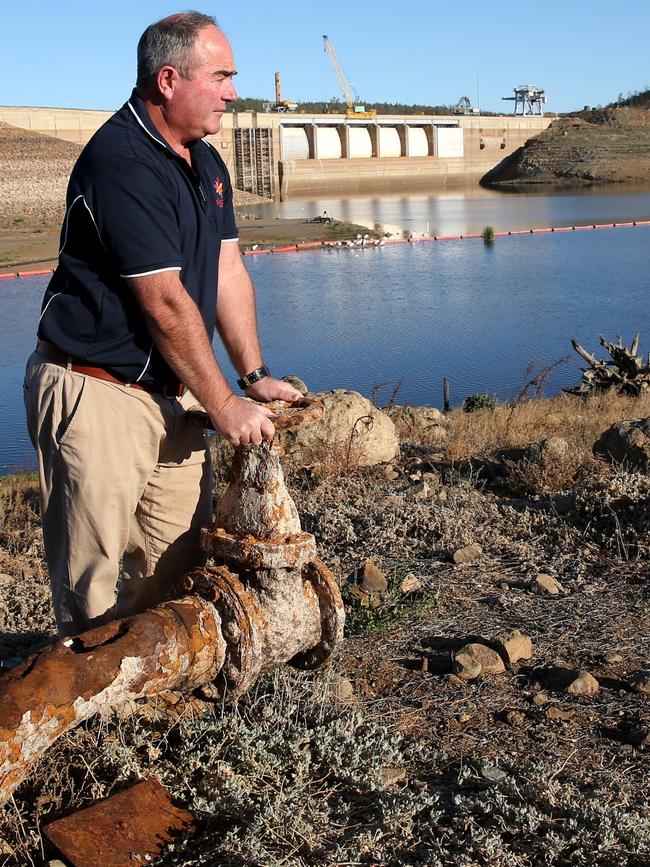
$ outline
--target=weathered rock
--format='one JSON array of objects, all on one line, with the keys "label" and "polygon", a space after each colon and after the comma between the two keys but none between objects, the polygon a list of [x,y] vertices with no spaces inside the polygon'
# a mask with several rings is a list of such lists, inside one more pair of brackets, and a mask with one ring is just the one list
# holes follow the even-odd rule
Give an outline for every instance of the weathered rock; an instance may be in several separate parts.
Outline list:
[{"label": "weathered rock", "polygon": [[565,688],[567,692],[577,695],[594,695],[598,693],[599,689],[599,682],[589,672],[582,670],[577,673],[575,678]]},{"label": "weathered rock", "polygon": [[611,462],[622,464],[627,470],[638,470],[644,473],[650,473],[650,417],[617,422],[602,434],[593,447],[594,454]]},{"label": "weathered rock", "polygon": [[562,592],[562,586],[551,576],[545,573],[541,573],[536,576],[533,582],[532,586],[535,591],[542,594],[557,595]]},{"label": "weathered rock", "polygon": [[284,453],[283,464],[290,468],[336,464],[340,464],[341,468],[351,468],[392,462],[399,453],[399,444],[394,425],[390,418],[359,393],[340,388],[312,395],[325,405],[325,413],[322,419],[308,427],[278,432],[277,438],[281,449]]},{"label": "weathered rock", "polygon": [[532,656],[532,651],[533,647],[531,638],[516,629],[506,634],[500,635],[495,638],[494,643],[497,649],[507,663],[511,665],[521,659],[530,659]]},{"label": "weathered rock", "polygon": [[407,594],[418,591],[422,589],[422,584],[418,578],[412,573],[408,573],[404,578],[400,584],[399,589],[402,594]]},{"label": "weathered rock", "polygon": [[534,694],[532,698],[532,702],[537,706],[542,706],[548,703],[549,699],[546,693],[540,691]]},{"label": "weathered rock", "polygon": [[500,655],[491,648],[479,643],[469,643],[452,654],[452,665],[453,671],[461,680],[472,680],[478,677],[501,673],[505,671],[505,665]]},{"label": "weathered rock", "polygon": [[481,776],[488,781],[494,783],[498,783],[502,781],[507,777],[507,773],[501,769],[496,765],[485,765],[480,768]]},{"label": "weathered rock", "polygon": [[636,673],[630,680],[630,685],[634,691],[648,695],[650,695],[650,670],[644,670]]},{"label": "weathered rock", "polygon": [[429,484],[423,480],[415,484],[411,489],[411,494],[415,500],[426,500],[430,498],[432,493]]},{"label": "weathered rock", "polygon": [[513,727],[518,727],[522,725],[525,721],[525,714],[518,710],[509,710],[506,715],[506,720],[509,725]]},{"label": "weathered rock", "polygon": [[386,577],[382,571],[378,568],[372,559],[368,559],[364,565],[360,585],[362,589],[369,593],[384,593],[388,588],[388,582]]},{"label": "weathered rock", "polygon": [[457,564],[465,564],[474,562],[480,559],[483,553],[482,547],[477,543],[470,543],[470,544],[455,551],[453,555],[453,561]]},{"label": "weathered rock", "polygon": [[563,710],[553,705],[546,710],[546,718],[552,721],[566,721],[572,718],[575,713],[573,710]]},{"label": "weathered rock", "polygon": [[611,651],[603,654],[603,660],[608,664],[614,664],[619,663],[624,661],[623,655],[616,651]]},{"label": "weathered rock", "polygon": [[308,394],[309,390],[307,386],[301,378],[295,376],[289,375],[284,377],[283,376],[283,380],[291,385],[295,388],[304,396]]},{"label": "weathered rock", "polygon": [[430,407],[413,407],[392,405],[387,407],[383,410],[394,422],[400,441],[409,441],[424,444],[435,444],[444,440],[447,436],[447,421],[444,415],[438,409]]},{"label": "weathered rock", "polygon": [[12,576],[5,573],[0,573],[0,588],[6,587],[14,583],[17,580]]}]

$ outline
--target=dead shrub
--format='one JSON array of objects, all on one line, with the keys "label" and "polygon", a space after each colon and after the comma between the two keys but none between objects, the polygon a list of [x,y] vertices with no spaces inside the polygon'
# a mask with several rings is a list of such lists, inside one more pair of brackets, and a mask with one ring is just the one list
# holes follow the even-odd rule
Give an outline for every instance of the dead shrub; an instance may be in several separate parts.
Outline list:
[{"label": "dead shrub", "polygon": [[507,476],[504,482],[505,489],[514,496],[522,496],[544,494],[573,489],[587,478],[596,478],[607,474],[609,470],[606,464],[576,449],[570,449],[565,456],[558,457],[552,462],[539,462],[526,459],[519,461],[506,461]]}]

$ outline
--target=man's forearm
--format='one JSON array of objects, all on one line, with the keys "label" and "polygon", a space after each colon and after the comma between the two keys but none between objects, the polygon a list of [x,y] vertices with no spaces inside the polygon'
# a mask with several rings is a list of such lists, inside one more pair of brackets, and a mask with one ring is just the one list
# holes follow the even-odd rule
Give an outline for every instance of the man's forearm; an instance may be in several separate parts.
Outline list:
[{"label": "man's forearm", "polygon": [[217,301],[217,316],[216,323],[219,334],[227,350],[233,365],[240,375],[244,375],[260,367],[264,363],[257,329],[255,293],[251,280],[243,265],[238,268],[236,264],[231,268],[227,268],[220,272]]},{"label": "man's forearm", "polygon": [[214,356],[202,318],[196,305],[176,277],[176,286],[166,275],[156,288],[149,277],[146,287],[138,277],[130,281],[143,309],[149,330],[157,348],[180,379],[210,413],[217,411],[233,393]]}]

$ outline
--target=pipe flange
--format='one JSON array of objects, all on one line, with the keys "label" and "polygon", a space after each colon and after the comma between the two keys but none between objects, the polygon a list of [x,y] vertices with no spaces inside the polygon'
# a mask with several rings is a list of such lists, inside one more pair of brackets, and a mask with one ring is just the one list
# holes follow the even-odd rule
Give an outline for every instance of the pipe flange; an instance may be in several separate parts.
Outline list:
[{"label": "pipe flange", "polygon": [[223,637],[227,646],[224,664],[216,682],[222,689],[228,702],[232,702],[249,689],[259,675],[262,667],[262,643],[259,630],[264,628],[265,619],[258,602],[237,577],[224,566],[198,568],[184,576],[183,585],[191,584],[190,591],[207,599],[214,605],[221,619]]},{"label": "pipe flange", "polygon": [[202,550],[218,562],[222,562],[238,571],[256,571],[260,569],[301,569],[308,562],[316,558],[316,544],[314,536],[308,533],[302,532],[276,540],[262,541],[252,536],[242,536],[229,533],[222,528],[216,528],[212,525],[201,529],[200,542]]},{"label": "pipe flange", "polygon": [[301,670],[314,670],[324,665],[343,639],[345,612],[339,588],[334,575],[320,559],[316,558],[305,565],[302,571],[303,581],[309,582],[317,597],[320,611],[321,629],[321,638],[318,644],[306,651],[296,654],[287,664]]}]

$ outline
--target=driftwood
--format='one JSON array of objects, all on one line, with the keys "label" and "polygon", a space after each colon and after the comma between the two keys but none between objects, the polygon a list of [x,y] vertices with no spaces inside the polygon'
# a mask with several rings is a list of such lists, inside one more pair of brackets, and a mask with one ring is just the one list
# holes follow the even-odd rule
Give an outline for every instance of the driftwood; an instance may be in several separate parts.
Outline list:
[{"label": "driftwood", "polygon": [[[155,695],[166,690],[202,689],[231,702],[248,689],[258,676],[285,663],[301,669],[315,669],[325,663],[343,636],[344,609],[334,576],[317,557],[314,537],[301,531],[297,510],[287,491],[276,445],[263,444],[258,447],[236,448],[231,482],[213,525],[202,530],[202,546],[216,564],[197,569],[180,578],[175,589],[179,598],[145,612],[55,643],[29,658],[0,678],[0,804],[28,774],[32,764],[57,738],[97,712],[132,699]],[[299,427],[323,415],[323,405],[306,399],[297,405],[273,404],[278,429]],[[195,423],[206,424],[209,420],[199,410],[193,417]]]},{"label": "driftwood", "polygon": [[639,396],[641,392],[650,387],[650,352],[645,363],[643,357],[638,354],[639,333],[637,332],[630,347],[624,346],[621,337],[617,336],[617,343],[608,342],[603,335],[599,335],[600,343],[610,355],[611,361],[604,361],[596,358],[594,354],[590,353],[575,339],[570,340],[576,352],[589,364],[589,368],[581,368],[583,372],[582,381],[580,386],[562,389],[567,393],[582,396],[600,391],[613,390],[617,393],[634,396]]}]

